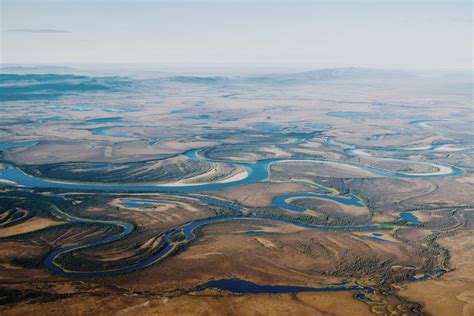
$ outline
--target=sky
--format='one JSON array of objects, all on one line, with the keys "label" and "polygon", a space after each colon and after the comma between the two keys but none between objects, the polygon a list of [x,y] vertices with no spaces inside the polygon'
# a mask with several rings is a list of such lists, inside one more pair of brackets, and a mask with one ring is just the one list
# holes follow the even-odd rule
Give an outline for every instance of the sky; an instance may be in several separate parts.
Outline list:
[{"label": "sky", "polygon": [[341,67],[352,66],[393,68],[472,69],[472,3],[452,0],[419,2],[400,0],[393,2],[385,0],[350,1],[274,1],[270,0],[212,1],[145,1],[135,0],[123,1],[101,0],[1,0],[1,63],[6,64],[99,64],[103,63],[136,64],[301,64],[319,67]]}]

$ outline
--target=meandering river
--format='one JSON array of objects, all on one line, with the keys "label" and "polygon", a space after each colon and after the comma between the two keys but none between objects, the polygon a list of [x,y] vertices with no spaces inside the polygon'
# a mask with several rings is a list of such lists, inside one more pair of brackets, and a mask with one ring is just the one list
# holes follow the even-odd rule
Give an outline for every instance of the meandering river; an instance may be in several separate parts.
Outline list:
[{"label": "meandering river", "polygon": [[[255,163],[217,160],[206,158],[202,153],[203,149],[193,149],[184,153],[188,158],[218,163],[231,164],[245,168],[247,172],[247,177],[233,181],[193,184],[178,186],[163,184],[114,184],[75,182],[71,182],[35,177],[10,164],[5,164],[0,167],[0,180],[7,184],[35,188],[51,188],[75,190],[92,190],[104,192],[180,192],[184,193],[217,190],[234,187],[266,180],[269,176],[269,169],[272,164],[286,162],[302,161],[333,165],[347,166],[367,171],[375,176],[405,178],[426,178],[448,176],[455,176],[463,173],[463,169],[445,164],[410,160],[413,164],[427,164],[437,168],[438,172],[424,173],[405,173],[379,169],[349,162],[302,158],[275,158],[260,160]],[[234,216],[207,218],[194,221],[170,230],[163,234],[161,247],[158,251],[142,261],[123,267],[109,270],[91,271],[77,271],[63,268],[58,261],[59,257],[66,253],[82,249],[100,246],[109,243],[120,240],[131,234],[135,228],[132,224],[119,221],[107,221],[87,219],[74,217],[53,206],[52,212],[66,220],[73,222],[93,223],[99,225],[111,225],[119,227],[120,232],[89,243],[73,245],[55,249],[44,258],[43,265],[56,274],[67,276],[85,276],[89,277],[114,275],[138,270],[153,264],[169,256],[180,244],[192,242],[196,238],[195,229],[207,225],[231,221],[268,221],[292,225],[308,229],[334,231],[341,230],[358,231],[387,229],[391,226],[375,225],[349,226],[325,226],[311,225],[289,220],[271,217],[249,216]],[[290,204],[287,200],[297,198],[320,198],[358,207],[363,207],[362,201],[354,195],[338,196],[331,194],[318,194],[309,192],[278,195],[273,200],[273,205],[290,211],[303,212],[303,208]],[[240,206],[220,200],[202,197],[197,199],[202,203],[221,206],[238,211],[242,210]],[[128,200],[124,205],[128,207],[147,207],[160,200]],[[34,146],[37,142],[20,142],[16,143],[0,144],[0,150],[17,147]],[[364,149],[352,148],[348,154],[355,155],[365,155]],[[178,242],[172,241],[171,236],[179,232],[184,235],[184,239]],[[401,158],[380,158],[395,160],[405,160]],[[424,150],[431,150],[436,149],[432,146]],[[355,290],[348,286],[345,290]]]}]

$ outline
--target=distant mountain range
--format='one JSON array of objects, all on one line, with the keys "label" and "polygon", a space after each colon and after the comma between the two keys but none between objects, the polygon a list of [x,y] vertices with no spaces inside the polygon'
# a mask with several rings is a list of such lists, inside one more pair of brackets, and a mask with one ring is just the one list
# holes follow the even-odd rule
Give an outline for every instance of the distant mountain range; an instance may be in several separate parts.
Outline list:
[{"label": "distant mountain range", "polygon": [[[240,76],[216,76],[196,75],[162,76],[152,79],[144,79],[153,81],[158,80],[164,82],[189,84],[210,85],[235,84],[301,84],[322,81],[344,80],[381,79],[410,77],[414,75],[408,72],[392,70],[382,70],[366,68],[348,67],[344,68],[330,68],[291,73],[275,73]],[[60,66],[0,66],[0,74],[58,74],[56,75],[64,74],[90,74],[83,70],[70,67]]]},{"label": "distant mountain range", "polygon": [[0,73],[23,74],[68,74],[77,73],[77,69],[71,67],[61,66],[0,66]]},{"label": "distant mountain range", "polygon": [[415,76],[409,72],[390,70],[380,70],[364,68],[348,67],[350,68],[337,68],[313,70],[303,72],[280,74],[268,74],[248,76],[229,77],[219,76],[177,76],[165,78],[161,80],[190,84],[214,85],[227,84],[231,83],[236,84],[274,84],[302,84],[323,81],[343,80],[388,79],[404,78]]},{"label": "distant mountain range", "polygon": [[120,77],[93,77],[69,74],[22,74],[0,73],[0,102],[5,101],[31,100],[42,99],[54,99],[69,93],[77,93],[91,91],[100,91],[102,90],[115,91],[132,83],[128,78]]}]

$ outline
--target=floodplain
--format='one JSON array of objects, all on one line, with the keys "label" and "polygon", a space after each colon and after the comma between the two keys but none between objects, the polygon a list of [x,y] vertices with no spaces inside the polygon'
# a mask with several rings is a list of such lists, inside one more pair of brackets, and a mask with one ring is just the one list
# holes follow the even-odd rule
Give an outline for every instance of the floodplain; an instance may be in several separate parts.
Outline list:
[{"label": "floodplain", "polygon": [[0,309],[2,315],[126,314],[239,315],[379,315],[446,315],[454,310],[457,315],[472,315],[474,308],[472,270],[474,215],[473,113],[470,73],[426,73],[358,68],[325,69],[291,73],[207,74],[148,72],[144,74],[100,74],[72,68],[40,72],[41,68],[3,68],[0,78]]}]

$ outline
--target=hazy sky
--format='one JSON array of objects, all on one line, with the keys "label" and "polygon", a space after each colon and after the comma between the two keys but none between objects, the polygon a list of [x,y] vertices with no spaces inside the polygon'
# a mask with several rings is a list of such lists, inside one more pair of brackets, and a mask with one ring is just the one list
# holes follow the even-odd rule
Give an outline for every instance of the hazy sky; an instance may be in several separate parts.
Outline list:
[{"label": "hazy sky", "polygon": [[2,4],[1,29],[2,63],[145,63],[161,64],[172,63],[299,63],[317,66],[357,66],[437,68],[472,68],[472,2],[457,2],[450,0],[440,2],[426,1],[417,2],[400,0],[393,2],[384,0],[364,1],[256,1],[174,1],[50,0],[0,0]]}]

